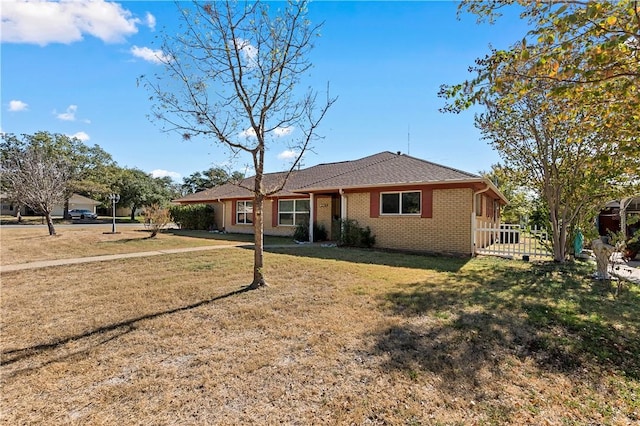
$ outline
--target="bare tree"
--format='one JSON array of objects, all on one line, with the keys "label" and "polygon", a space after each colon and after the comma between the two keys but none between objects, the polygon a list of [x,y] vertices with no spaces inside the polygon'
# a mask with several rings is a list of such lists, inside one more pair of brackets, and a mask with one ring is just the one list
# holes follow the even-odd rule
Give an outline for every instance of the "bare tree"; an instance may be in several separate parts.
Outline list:
[{"label": "bare tree", "polygon": [[[49,235],[55,235],[56,233],[51,215],[55,204],[62,205],[65,201],[65,193],[70,171],[68,163],[63,158],[51,156],[43,150],[33,146],[22,147],[14,146],[3,153],[1,166],[3,186],[7,191],[9,196],[18,202],[44,215],[48,226]],[[3,148],[7,145],[3,142]]]},{"label": "bare tree", "polygon": [[[164,131],[177,131],[187,140],[197,136],[208,137],[227,147],[233,156],[245,153],[251,156],[255,177],[247,189],[253,192],[255,247],[253,283],[248,287],[257,288],[266,284],[263,272],[263,200],[281,190],[303,155],[317,137],[317,127],[334,100],[328,94],[321,106],[316,107],[317,94],[314,90],[301,91],[297,88],[302,76],[310,70],[311,65],[308,56],[320,26],[311,24],[307,17],[307,1],[289,1],[283,9],[271,10],[268,4],[257,2],[225,2],[193,3],[192,9],[180,8],[184,32],[177,35],[165,34],[161,59],[165,72],[152,78],[141,77],[152,96],[154,118],[162,123]],[[266,147],[283,142],[298,155],[285,177],[272,187],[266,187],[263,179]]]}]

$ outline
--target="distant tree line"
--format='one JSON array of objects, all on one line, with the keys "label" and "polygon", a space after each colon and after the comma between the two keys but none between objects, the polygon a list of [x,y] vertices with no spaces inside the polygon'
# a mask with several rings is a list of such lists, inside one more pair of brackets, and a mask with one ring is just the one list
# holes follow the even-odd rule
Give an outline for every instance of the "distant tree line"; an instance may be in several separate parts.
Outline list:
[{"label": "distant tree line", "polygon": [[194,173],[178,184],[169,177],[155,177],[137,168],[119,167],[110,154],[97,145],[87,146],[78,139],[61,134],[40,131],[33,134],[20,134],[2,133],[0,141],[0,190],[4,196],[20,206],[25,206],[43,215],[46,219],[50,236],[56,233],[51,215],[56,205],[64,205],[64,217],[69,218],[69,200],[74,192],[102,202],[106,206],[110,207],[109,194],[116,193],[120,195],[118,206],[129,208],[132,221],[138,209],[153,206],[166,206],[172,200],[185,194],[199,191],[242,177],[239,172],[227,173],[224,169],[216,168]]}]

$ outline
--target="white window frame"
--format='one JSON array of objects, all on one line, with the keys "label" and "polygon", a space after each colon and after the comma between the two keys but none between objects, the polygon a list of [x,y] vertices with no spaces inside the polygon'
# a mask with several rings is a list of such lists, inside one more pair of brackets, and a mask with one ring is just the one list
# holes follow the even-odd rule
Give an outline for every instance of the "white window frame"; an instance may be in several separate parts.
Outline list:
[{"label": "white window frame", "polygon": [[[249,200],[238,200],[236,202],[235,221],[236,225],[253,225],[253,201]],[[247,220],[247,214],[246,210],[248,205],[252,206],[251,207],[251,218],[249,223]],[[239,221],[239,214],[244,214],[244,221]],[[240,210],[239,208],[241,204],[244,205],[244,209]]]},{"label": "white window frame", "polygon": [[[311,221],[311,202],[310,198],[306,198],[302,199],[282,199],[278,200],[278,226],[285,226],[296,227],[296,215],[303,214],[307,214],[309,217],[309,221]],[[281,224],[281,213],[289,214],[293,214],[293,224]],[[298,201],[309,201],[309,211],[297,211],[296,206]],[[293,211],[285,211],[281,210],[280,205],[281,202],[290,202],[291,200],[293,203]]]},{"label": "white window frame", "polygon": [[[380,193],[380,216],[422,216],[422,199],[423,195],[421,190],[410,190],[408,191],[389,191]],[[406,193],[419,193],[419,211],[416,213],[402,213],[402,194]],[[399,209],[398,213],[383,213],[383,195],[388,195],[390,194],[397,194],[399,198]]]}]

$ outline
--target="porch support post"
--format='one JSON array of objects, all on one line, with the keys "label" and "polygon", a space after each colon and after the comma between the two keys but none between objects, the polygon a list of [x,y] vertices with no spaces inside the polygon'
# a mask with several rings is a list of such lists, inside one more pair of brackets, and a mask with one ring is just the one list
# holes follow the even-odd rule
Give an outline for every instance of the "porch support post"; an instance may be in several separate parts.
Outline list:
[{"label": "porch support post", "polygon": [[476,238],[476,223],[477,217],[476,211],[482,206],[478,206],[476,201],[477,195],[481,194],[488,191],[490,189],[490,185],[485,181],[485,188],[477,191],[473,192],[472,201],[471,224],[471,229],[472,233],[471,240],[471,256],[475,256],[476,252],[477,243]]},{"label": "porch support post", "polygon": [[314,242],[313,225],[315,221],[315,200],[314,193],[310,193],[310,211],[309,232],[309,242]]},{"label": "porch support post", "polygon": [[347,220],[347,198],[345,194],[343,192],[341,195],[341,210],[340,215],[341,213],[341,219],[345,220],[346,218]]},{"label": "porch support post", "polygon": [[344,222],[347,218],[347,198],[345,194],[343,189],[339,189],[339,193],[341,198],[340,213],[340,228],[341,236],[344,231]]},{"label": "porch support post", "polygon": [[476,252],[475,253],[476,243],[476,220],[475,211],[474,211],[472,212],[471,213],[471,257],[475,256]]},{"label": "porch support post", "polygon": [[626,210],[629,205],[633,199],[631,198],[623,198],[620,202],[620,224],[621,230],[626,239],[626,237],[628,237],[627,233],[627,229]]},{"label": "porch support post", "polygon": [[[225,201],[223,201],[221,202],[222,206],[222,231],[225,231],[226,233],[225,224],[225,203],[226,205]],[[220,199],[217,200],[220,202]]]}]

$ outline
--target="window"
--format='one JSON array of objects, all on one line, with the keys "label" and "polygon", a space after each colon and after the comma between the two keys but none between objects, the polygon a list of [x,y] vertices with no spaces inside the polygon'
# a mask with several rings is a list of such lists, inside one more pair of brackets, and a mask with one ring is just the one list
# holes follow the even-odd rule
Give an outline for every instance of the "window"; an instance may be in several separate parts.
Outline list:
[{"label": "window", "polygon": [[406,192],[384,193],[381,194],[381,214],[396,215],[402,214],[403,215],[412,215],[421,213],[421,191],[415,191],[413,192]]},{"label": "window", "polygon": [[309,199],[300,199],[298,200],[279,200],[278,211],[279,225],[286,226],[296,226],[303,223],[309,223],[310,219],[310,203]]},{"label": "window", "polygon": [[236,224],[253,224],[253,201],[237,201],[236,208]]}]

